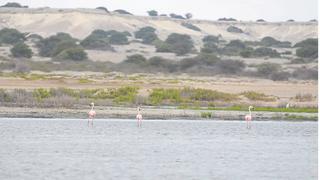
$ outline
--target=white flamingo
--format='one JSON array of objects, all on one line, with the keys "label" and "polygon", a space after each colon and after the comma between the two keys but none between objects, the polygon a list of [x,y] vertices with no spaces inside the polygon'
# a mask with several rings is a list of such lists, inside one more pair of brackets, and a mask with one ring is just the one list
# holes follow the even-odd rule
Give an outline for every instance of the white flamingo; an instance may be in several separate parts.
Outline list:
[{"label": "white flamingo", "polygon": [[91,121],[92,126],[93,124],[93,120],[96,114],[97,113],[93,110],[94,108],[94,104],[92,101],[91,105],[91,109],[88,113],[89,118],[88,119],[88,126],[89,124],[90,119]]},{"label": "white flamingo", "polygon": [[142,119],[141,110],[140,106],[138,106],[137,111],[138,111],[136,117],[138,125],[138,127],[141,127],[142,123]]},{"label": "white flamingo", "polygon": [[252,118],[251,109],[254,109],[253,106],[249,106],[248,110],[249,108],[249,114],[246,115],[245,118],[247,125],[248,130],[250,127],[251,129],[251,124]]}]

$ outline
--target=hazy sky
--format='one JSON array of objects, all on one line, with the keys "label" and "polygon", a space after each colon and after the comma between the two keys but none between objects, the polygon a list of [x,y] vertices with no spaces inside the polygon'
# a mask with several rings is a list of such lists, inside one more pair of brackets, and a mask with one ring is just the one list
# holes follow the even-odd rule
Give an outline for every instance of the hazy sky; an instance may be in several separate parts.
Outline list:
[{"label": "hazy sky", "polygon": [[47,6],[55,8],[95,8],[99,6],[105,6],[108,10],[123,9],[137,15],[147,15],[146,11],[154,9],[161,13],[169,14],[172,13],[183,15],[188,12],[192,13],[195,19],[204,19],[215,20],[222,17],[232,17],[241,20],[254,20],[262,18],[268,21],[285,21],[289,19],[293,19],[297,21],[307,21],[311,19],[318,19],[318,5],[317,0],[188,0],[120,0],[0,0],[0,4],[4,4],[7,2],[18,2],[23,5],[28,5],[31,7],[42,7]]}]

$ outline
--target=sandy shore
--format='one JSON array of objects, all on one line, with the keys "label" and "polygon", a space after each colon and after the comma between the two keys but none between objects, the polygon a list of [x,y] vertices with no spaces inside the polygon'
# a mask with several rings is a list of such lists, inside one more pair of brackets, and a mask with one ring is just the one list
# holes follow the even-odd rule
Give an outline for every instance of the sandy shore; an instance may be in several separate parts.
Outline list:
[{"label": "sandy shore", "polygon": [[[144,107],[143,110],[143,115],[144,119],[160,119],[167,120],[172,119],[191,120],[197,120],[206,119],[201,117],[201,112],[212,112],[212,117],[208,119],[217,120],[242,120],[247,113],[243,111],[233,111],[211,110],[190,110],[174,109],[164,108]],[[0,107],[0,117],[20,118],[24,118],[28,117],[33,118],[70,118],[83,119],[87,118],[87,109],[69,109],[47,108],[32,108],[10,107]],[[318,119],[318,113],[299,113],[277,112],[260,112],[256,111],[252,113],[254,120],[291,120],[310,121],[314,121]],[[136,108],[120,107],[98,107],[95,109],[97,113],[96,119],[100,119],[116,118],[127,119],[135,119],[136,112]]]}]

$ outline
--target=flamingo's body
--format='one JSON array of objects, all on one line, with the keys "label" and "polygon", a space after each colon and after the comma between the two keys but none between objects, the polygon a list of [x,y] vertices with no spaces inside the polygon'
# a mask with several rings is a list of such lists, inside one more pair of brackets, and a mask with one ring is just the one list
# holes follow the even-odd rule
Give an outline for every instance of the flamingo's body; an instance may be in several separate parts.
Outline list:
[{"label": "flamingo's body", "polygon": [[138,112],[136,116],[136,118],[138,122],[138,127],[141,127],[142,121],[142,117],[141,112],[140,114],[141,109],[142,108],[138,107]]},{"label": "flamingo's body", "polygon": [[252,118],[251,109],[254,107],[250,106],[249,107],[249,115],[248,113],[245,117],[245,121],[247,122],[247,128],[251,128],[251,124]]},{"label": "flamingo's body", "polygon": [[88,113],[89,118],[88,119],[88,126],[89,124],[89,120],[91,120],[91,124],[93,125],[93,119],[95,118],[96,114],[97,113],[93,110],[94,106],[94,104],[92,101],[91,105],[91,109]]}]

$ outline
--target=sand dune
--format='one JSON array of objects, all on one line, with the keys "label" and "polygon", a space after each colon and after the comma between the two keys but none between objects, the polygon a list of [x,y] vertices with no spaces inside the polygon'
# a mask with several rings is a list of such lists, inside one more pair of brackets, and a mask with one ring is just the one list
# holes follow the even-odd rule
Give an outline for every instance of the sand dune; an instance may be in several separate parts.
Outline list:
[{"label": "sand dune", "polygon": [[[21,31],[36,33],[46,37],[61,31],[69,33],[78,38],[83,38],[88,35],[92,31],[96,29],[126,31],[133,32],[142,27],[147,26],[151,26],[157,28],[157,33],[161,39],[165,39],[169,33],[181,33],[191,35],[195,42],[199,44],[202,37],[209,34],[216,35],[221,34],[225,39],[258,40],[266,36],[271,36],[282,41],[286,40],[294,43],[304,39],[317,37],[317,28],[318,24],[313,22],[263,22],[259,23],[255,22],[225,22],[201,20],[187,20],[198,27],[203,31],[200,32],[191,30],[182,26],[181,23],[186,20],[179,20],[166,17],[149,17],[114,14],[108,14],[100,10],[88,9],[52,9],[46,8],[30,9],[0,8],[0,28],[6,27],[15,28]],[[245,33],[230,33],[225,30],[232,25],[242,29]]]}]

